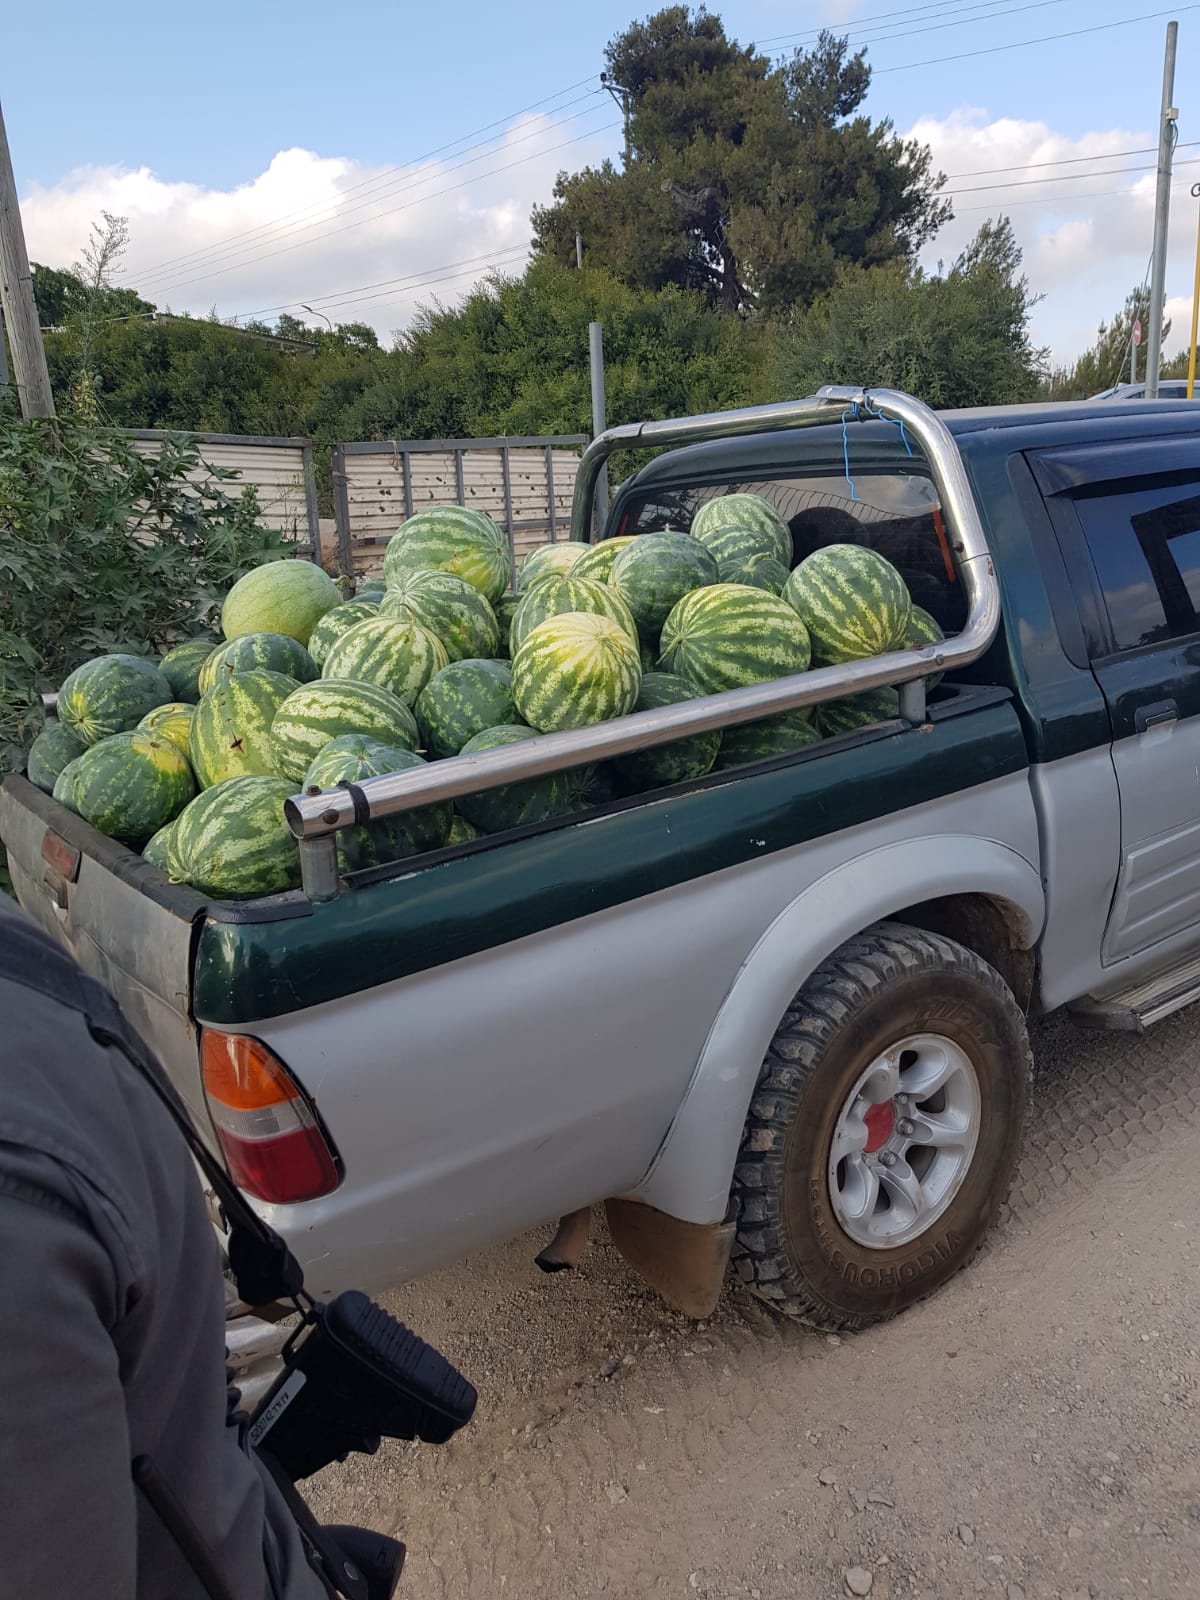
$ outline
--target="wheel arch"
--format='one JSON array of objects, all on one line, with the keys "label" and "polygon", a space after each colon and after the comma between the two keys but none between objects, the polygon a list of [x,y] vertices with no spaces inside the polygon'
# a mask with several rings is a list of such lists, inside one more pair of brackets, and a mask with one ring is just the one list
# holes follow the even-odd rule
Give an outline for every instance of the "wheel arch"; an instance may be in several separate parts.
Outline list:
[{"label": "wheel arch", "polygon": [[1041,880],[1034,865],[1002,842],[945,834],[889,844],[852,859],[814,882],[779,914],[744,961],[716,1015],[681,1105],[645,1178],[629,1196],[687,1222],[713,1224],[725,1218],[735,1160],[751,1098],[766,1051],[791,1000],[821,962],[857,934],[881,920],[906,922],[957,940],[996,966],[1024,1006],[1032,993],[1035,949],[1046,914]]}]

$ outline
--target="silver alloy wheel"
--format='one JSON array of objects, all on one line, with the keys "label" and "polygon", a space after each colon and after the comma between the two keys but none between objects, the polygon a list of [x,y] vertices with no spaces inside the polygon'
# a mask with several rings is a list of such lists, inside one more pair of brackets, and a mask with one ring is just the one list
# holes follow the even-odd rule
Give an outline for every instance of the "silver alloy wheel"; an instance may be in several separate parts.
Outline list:
[{"label": "silver alloy wheel", "polygon": [[948,1208],[970,1169],[980,1131],[981,1099],[976,1069],[960,1045],[939,1034],[918,1034],[901,1039],[875,1058],[860,1076],[841,1109],[833,1131],[828,1168],[829,1196],[841,1227],[856,1244],[874,1249],[891,1249],[910,1242],[932,1227]]}]

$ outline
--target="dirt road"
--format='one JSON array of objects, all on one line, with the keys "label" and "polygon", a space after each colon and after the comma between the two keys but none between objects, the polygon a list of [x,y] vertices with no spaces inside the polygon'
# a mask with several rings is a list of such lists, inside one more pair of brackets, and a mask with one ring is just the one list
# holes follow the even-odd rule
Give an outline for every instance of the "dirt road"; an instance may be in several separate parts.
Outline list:
[{"label": "dirt road", "polygon": [[707,1325],[688,1324],[661,1307],[606,1244],[594,1249],[579,1272],[545,1279],[531,1264],[539,1240],[521,1240],[395,1294],[391,1307],[459,1362],[481,1391],[477,1422],[443,1451],[396,1447],[327,1471],[312,1486],[322,1514],[392,1530],[411,1544],[404,1600],[673,1596],[693,1600],[814,1600],[854,1593],[886,1597],[987,1595],[1009,1600],[1200,1596],[1200,1048],[1195,1017],[1187,1012],[1142,1040],[1080,1032],[1057,1018],[1034,1034],[1039,1077],[1027,1149],[1005,1219],[982,1256],[943,1293],[894,1323],[842,1341],[785,1325],[733,1288]]}]

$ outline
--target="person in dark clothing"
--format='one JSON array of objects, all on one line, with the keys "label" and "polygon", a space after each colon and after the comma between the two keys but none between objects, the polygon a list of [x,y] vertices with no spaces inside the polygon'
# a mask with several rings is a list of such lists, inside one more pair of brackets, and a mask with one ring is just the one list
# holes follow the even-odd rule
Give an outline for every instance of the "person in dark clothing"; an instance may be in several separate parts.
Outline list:
[{"label": "person in dark clothing", "polygon": [[[6,976],[0,962],[0,1438],[0,1598],[35,1600],[202,1600],[208,1590],[131,1475],[131,1463],[143,1457],[201,1535],[229,1592],[242,1600],[322,1600],[332,1592],[310,1564],[295,1520],[271,1476],[246,1443],[244,1421],[229,1407],[223,1341],[225,1310],[221,1259],[188,1149],[164,1106],[121,1050],[96,1041],[83,1012]],[[59,974],[66,992],[78,968],[0,893],[0,953],[32,942],[43,971]]]}]

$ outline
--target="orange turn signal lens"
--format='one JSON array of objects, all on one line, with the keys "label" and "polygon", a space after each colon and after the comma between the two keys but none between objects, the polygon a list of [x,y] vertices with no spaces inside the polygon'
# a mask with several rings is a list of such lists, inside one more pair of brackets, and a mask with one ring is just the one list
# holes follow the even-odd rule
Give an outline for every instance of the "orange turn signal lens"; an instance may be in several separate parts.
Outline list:
[{"label": "orange turn signal lens", "polygon": [[267,1047],[256,1039],[204,1029],[202,1037],[201,1062],[204,1088],[207,1096],[234,1110],[253,1111],[299,1098],[299,1089]]}]

